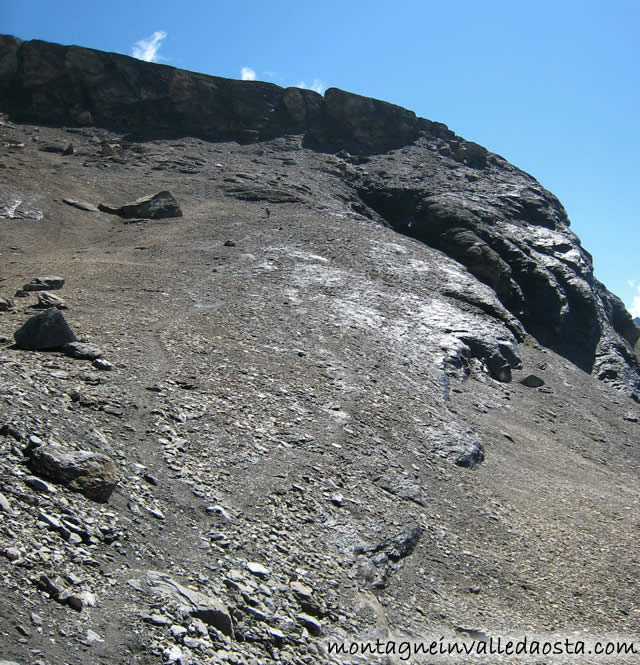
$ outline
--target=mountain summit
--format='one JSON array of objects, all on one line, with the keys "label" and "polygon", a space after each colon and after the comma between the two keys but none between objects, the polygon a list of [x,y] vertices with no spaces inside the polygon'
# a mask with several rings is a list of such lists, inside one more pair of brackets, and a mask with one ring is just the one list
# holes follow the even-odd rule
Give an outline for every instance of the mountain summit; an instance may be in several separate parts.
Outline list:
[{"label": "mountain summit", "polygon": [[3,261],[0,277],[0,546],[2,657],[21,662],[165,663],[354,662],[329,651],[331,643],[488,635],[633,635],[640,626],[636,603],[640,397],[640,377],[635,348],[640,331],[619,299],[594,278],[591,257],[571,230],[563,205],[531,176],[444,126],[389,103],[330,88],[323,97],[312,91],[206,76],[96,50],[0,37],[0,233]]}]

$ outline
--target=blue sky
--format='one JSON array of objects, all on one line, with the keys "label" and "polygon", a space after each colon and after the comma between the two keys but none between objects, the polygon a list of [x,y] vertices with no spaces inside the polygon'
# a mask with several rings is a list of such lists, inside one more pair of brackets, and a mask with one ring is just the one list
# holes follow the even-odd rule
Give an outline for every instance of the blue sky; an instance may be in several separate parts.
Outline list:
[{"label": "blue sky", "polygon": [[563,0],[533,2],[452,0],[363,1],[247,0],[243,3],[222,1],[181,2],[158,0],[152,3],[116,0],[104,4],[75,0],[6,2],[0,3],[0,31],[26,39],[41,39],[128,54],[187,69],[230,78],[251,78],[318,89],[337,87],[404,106],[429,119],[444,122],[460,136],[478,142],[528,172],[559,197],[567,209],[574,230],[594,257],[597,277],[622,298],[636,316],[640,316],[639,208],[640,178],[640,134],[637,123],[640,104],[640,0]]}]

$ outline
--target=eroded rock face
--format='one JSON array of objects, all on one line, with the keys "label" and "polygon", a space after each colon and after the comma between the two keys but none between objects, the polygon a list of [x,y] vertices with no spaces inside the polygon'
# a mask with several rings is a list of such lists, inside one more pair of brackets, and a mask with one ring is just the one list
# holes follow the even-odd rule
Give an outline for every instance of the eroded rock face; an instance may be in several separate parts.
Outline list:
[{"label": "eroded rock face", "polygon": [[7,93],[0,109],[7,111],[17,120],[66,124],[81,126],[91,124],[151,136],[177,136],[186,134],[214,140],[234,140],[252,142],[293,133],[305,133],[311,145],[323,149],[337,146],[366,152],[379,151],[402,145],[416,138],[423,123],[411,112],[394,105],[334,89],[328,90],[324,98],[313,91],[296,88],[284,89],[272,83],[238,81],[188,72],[167,66],[143,62],[130,57],[73,46],[63,46],[41,41],[22,42],[12,37],[0,37],[0,92]]},{"label": "eroded rock face", "polygon": [[[502,304],[517,320],[525,331],[581,368],[634,394],[639,390],[638,364],[632,349],[638,338],[638,329],[618,298],[609,292],[594,278],[592,258],[569,227],[569,220],[560,202],[526,174],[493,155],[485,166],[458,178],[454,190],[435,163],[424,180],[409,182],[379,174],[374,168],[348,173],[364,203],[394,229],[443,252],[463,265],[480,281],[491,287]],[[492,373],[507,377],[506,366],[494,353],[483,354],[491,358]]]}]

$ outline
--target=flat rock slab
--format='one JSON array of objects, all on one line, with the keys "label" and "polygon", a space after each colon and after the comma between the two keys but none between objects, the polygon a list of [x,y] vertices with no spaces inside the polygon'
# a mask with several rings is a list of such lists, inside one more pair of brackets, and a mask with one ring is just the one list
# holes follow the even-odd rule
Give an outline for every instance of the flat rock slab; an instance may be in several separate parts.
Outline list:
[{"label": "flat rock slab", "polygon": [[22,287],[22,291],[42,291],[57,290],[62,288],[65,282],[64,278],[57,276],[46,276],[42,277],[36,277]]},{"label": "flat rock slab", "polygon": [[76,338],[63,316],[57,308],[52,307],[28,319],[14,334],[16,345],[20,348],[27,350],[46,350],[57,349],[70,342],[75,342]]},{"label": "flat rock slab", "polygon": [[132,203],[125,204],[121,206],[114,206],[107,204],[99,204],[99,210],[128,219],[138,218],[141,219],[153,219],[183,217],[183,213],[177,201],[169,191],[165,190],[154,195],[150,195],[139,199]]},{"label": "flat rock slab", "polygon": [[65,354],[73,358],[78,359],[94,360],[102,357],[103,353],[96,345],[89,343],[75,342],[71,342],[64,345],[62,349]]},{"label": "flat rock slab", "polygon": [[64,198],[63,201],[66,204],[84,211],[93,212],[99,212],[99,208],[97,206],[87,202],[68,198]]},{"label": "flat rock slab", "polygon": [[230,614],[226,606],[216,598],[184,586],[168,575],[157,571],[147,571],[146,576],[147,585],[160,594],[171,597],[177,603],[181,609],[192,616],[200,619],[206,623],[213,626],[228,636],[233,636],[233,626]]},{"label": "flat rock slab", "polygon": [[63,299],[58,296],[47,291],[42,291],[37,293],[38,300],[38,304],[34,306],[38,308],[45,309],[52,307],[59,309],[69,309]]},{"label": "flat rock slab", "polygon": [[31,470],[38,475],[82,494],[88,498],[98,502],[106,502],[119,480],[119,471],[114,461],[108,455],[87,451],[80,451],[68,450],[48,445],[35,448],[29,463]]}]

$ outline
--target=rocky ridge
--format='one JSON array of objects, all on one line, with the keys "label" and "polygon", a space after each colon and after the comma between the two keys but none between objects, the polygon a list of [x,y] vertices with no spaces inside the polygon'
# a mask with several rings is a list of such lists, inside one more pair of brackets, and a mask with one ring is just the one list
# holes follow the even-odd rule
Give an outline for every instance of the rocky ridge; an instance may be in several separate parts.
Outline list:
[{"label": "rocky ridge", "polygon": [[[303,147],[330,152],[348,151],[360,156],[346,160],[357,168],[344,170],[343,178],[359,194],[355,209],[447,254],[467,267],[474,276],[491,287],[502,304],[517,318],[525,331],[593,374],[635,395],[640,385],[637,360],[632,350],[640,333],[621,301],[594,278],[592,258],[569,228],[569,220],[560,202],[530,177],[480,146],[461,139],[444,125],[424,119],[398,106],[330,88],[323,98],[313,91],[211,77],[89,49],[2,37],[0,43],[0,88],[4,100],[0,108],[16,120],[59,124],[94,125],[127,132],[131,137],[194,136],[212,140],[260,141],[300,133]],[[243,186],[227,188],[230,194],[255,200],[294,201],[301,197]],[[417,154],[406,160],[412,167],[387,170],[379,154],[402,147]],[[512,363],[495,349],[492,364],[501,367]],[[137,216],[129,210],[122,216]]]},{"label": "rocky ridge", "polygon": [[[639,452],[637,391],[636,330],[619,301],[599,284],[559,202],[529,176],[487,151],[401,109],[336,90],[323,97],[298,90],[309,111],[293,117],[284,99],[299,94],[269,85],[226,81],[84,49],[2,38],[0,64],[2,107],[0,234],[3,256],[0,317],[0,573],[6,592],[0,602],[1,657],[25,663],[314,663],[341,662],[327,651],[327,641],[506,631],[552,631],[633,634],[639,629],[636,596]],[[38,312],[41,292],[57,287],[75,343],[99,349],[100,358],[68,353],[63,345],[37,352],[13,346],[14,333]],[[153,207],[122,216],[110,214],[157,192],[183,215],[153,219]],[[176,102],[195,99],[175,90],[199,90],[217,111],[199,120],[195,110]]]}]

